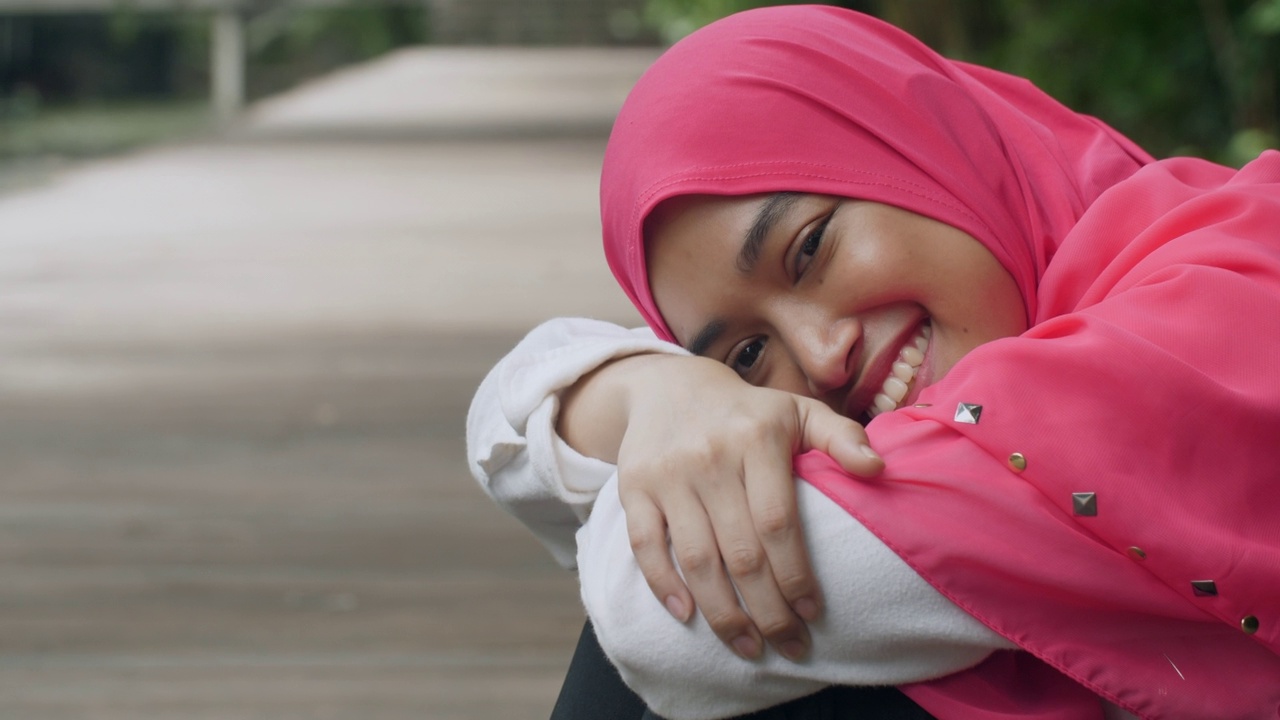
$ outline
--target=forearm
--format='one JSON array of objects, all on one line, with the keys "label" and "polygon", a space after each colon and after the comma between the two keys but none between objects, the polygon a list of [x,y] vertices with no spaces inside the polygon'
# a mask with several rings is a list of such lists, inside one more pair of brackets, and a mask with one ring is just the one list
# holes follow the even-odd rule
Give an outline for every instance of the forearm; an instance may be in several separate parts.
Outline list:
[{"label": "forearm", "polygon": [[469,466],[478,483],[493,500],[524,523],[541,539],[563,565],[574,564],[574,533],[589,512],[597,491],[613,470],[609,464],[578,454],[555,434],[561,394],[585,376],[609,361],[637,353],[684,352],[678,347],[659,341],[648,330],[631,330],[603,322],[571,318],[548,321],[533,330],[489,372],[474,396],[467,418],[467,446]]},{"label": "forearm", "polygon": [[940,595],[853,518],[805,482],[798,485],[798,499],[815,572],[822,581],[828,608],[823,619],[810,625],[813,641],[811,656],[802,663],[790,662],[771,652],[762,660],[750,663],[729,651],[700,616],[684,625],[671,618],[649,592],[631,555],[615,482],[603,487],[591,519],[578,534],[580,577],[584,602],[603,647],[629,684],[660,714],[682,720],[722,717],[753,711],[814,692],[830,684],[875,685],[901,684],[940,676],[975,665],[994,649],[1011,646]]}]

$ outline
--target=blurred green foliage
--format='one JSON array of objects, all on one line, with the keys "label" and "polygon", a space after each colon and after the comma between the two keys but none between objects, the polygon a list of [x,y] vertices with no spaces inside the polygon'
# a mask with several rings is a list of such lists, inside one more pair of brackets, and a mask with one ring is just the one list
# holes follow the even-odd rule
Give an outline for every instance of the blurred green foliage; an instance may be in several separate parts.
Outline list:
[{"label": "blurred green foliage", "polygon": [[[831,3],[872,13],[906,29],[946,55],[1002,69],[1026,77],[1073,108],[1102,118],[1158,155],[1195,154],[1237,165],[1280,143],[1280,0],[888,0],[847,0]],[[14,148],[53,148],[76,133],[64,129],[79,109],[102,107],[156,108],[175,102],[191,108],[208,93],[209,25],[207,14],[134,12],[125,5],[112,14],[0,16],[0,137],[0,156],[14,154]],[[430,35],[425,5],[367,5],[303,9],[267,2],[248,22],[248,92],[252,98],[280,91],[308,77],[409,44],[425,42]],[[715,19],[746,8],[783,3],[764,0],[634,0],[643,4],[643,24],[670,42]],[[85,132],[85,137],[124,138],[98,146],[102,152],[135,142],[136,133]],[[42,141],[42,121],[52,111],[61,130]],[[90,153],[94,143],[78,143],[68,154]],[[91,109],[82,115],[94,124]]]},{"label": "blurred green foliage", "polygon": [[[211,16],[192,12],[138,12],[125,5],[109,14],[0,15],[0,160],[48,156],[81,157],[112,153],[146,143],[190,135],[208,127],[207,106]],[[275,92],[342,65],[370,58],[400,46],[426,41],[428,27],[423,6],[359,6],[303,9],[280,4],[247,18],[248,92],[251,99]]]},{"label": "blurred green foliage", "polygon": [[[1069,2],[1054,0],[855,0],[829,3],[868,12],[904,28],[947,56],[994,67],[1025,77],[1076,110],[1097,116],[1130,136],[1157,156],[1192,153],[1239,166],[1268,147],[1280,147],[1280,0],[1120,0]],[[719,17],[747,8],[785,3],[750,0],[647,0],[644,17],[670,42]]]},{"label": "blurred green foliage", "polygon": [[[51,105],[86,102],[197,98],[207,94],[210,21],[208,14],[195,12],[139,12],[124,4],[112,13],[0,15],[0,101],[21,95]],[[273,92],[336,66],[366,59],[403,45],[426,42],[428,28],[424,5],[360,5],[326,8],[302,8],[277,3],[247,17],[249,94],[255,96]]]},{"label": "blurred green foliage", "polygon": [[248,27],[249,63],[249,92],[251,97],[270,94],[337,67],[377,56],[398,47],[427,42],[428,23],[424,6],[397,6],[359,6],[301,9],[282,6],[252,19]]}]

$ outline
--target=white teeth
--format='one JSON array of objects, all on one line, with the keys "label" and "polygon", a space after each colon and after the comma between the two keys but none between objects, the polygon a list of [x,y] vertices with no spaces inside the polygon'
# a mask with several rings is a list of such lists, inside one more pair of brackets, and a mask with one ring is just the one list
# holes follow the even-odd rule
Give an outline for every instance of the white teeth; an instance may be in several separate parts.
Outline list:
[{"label": "white teeth", "polygon": [[897,406],[897,402],[891,399],[886,395],[882,393],[877,393],[873,400],[873,409],[878,413],[893,411]]},{"label": "white teeth", "polygon": [[913,344],[905,345],[900,352],[900,357],[906,362],[913,367],[917,367],[923,362],[923,353],[918,347]]},{"label": "white teeth", "polygon": [[896,403],[900,402],[906,396],[908,389],[908,384],[895,377],[891,376],[884,382],[882,393],[890,398]]},{"label": "white teeth", "polygon": [[925,323],[911,340],[906,343],[900,351],[898,359],[892,364],[891,372],[884,382],[879,392],[873,397],[871,406],[867,411],[868,417],[874,417],[882,413],[894,410],[905,397],[923,359],[933,330],[929,323]]},{"label": "white teeth", "polygon": [[907,363],[900,360],[893,362],[892,369],[893,376],[905,383],[909,383],[914,377],[916,369]]}]

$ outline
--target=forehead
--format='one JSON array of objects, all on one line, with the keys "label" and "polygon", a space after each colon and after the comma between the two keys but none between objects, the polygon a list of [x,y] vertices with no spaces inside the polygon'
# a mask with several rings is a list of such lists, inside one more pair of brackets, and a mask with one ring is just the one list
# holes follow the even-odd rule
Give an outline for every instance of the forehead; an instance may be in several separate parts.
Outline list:
[{"label": "forehead", "polygon": [[739,307],[746,279],[738,269],[737,259],[747,234],[771,195],[729,196],[691,195],[664,200],[645,221],[645,241],[650,288],[659,311],[679,343],[687,346],[709,317],[723,315],[725,308]]},{"label": "forehead", "polygon": [[656,206],[646,219],[644,228],[647,253],[653,256],[656,244],[674,236],[722,232],[738,225],[745,225],[761,204],[771,196],[765,194],[743,196],[683,195],[664,200]]}]

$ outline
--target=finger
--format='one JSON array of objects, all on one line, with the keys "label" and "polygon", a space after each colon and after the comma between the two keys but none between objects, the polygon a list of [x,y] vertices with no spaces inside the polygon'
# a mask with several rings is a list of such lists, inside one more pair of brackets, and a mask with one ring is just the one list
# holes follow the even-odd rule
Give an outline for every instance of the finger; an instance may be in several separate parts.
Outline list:
[{"label": "finger", "polygon": [[865,430],[859,423],[836,413],[820,403],[812,402],[799,402],[798,406],[801,426],[800,451],[817,450],[827,453],[846,471],[862,477],[874,477],[884,470],[884,460],[870,447]]},{"label": "finger", "polygon": [[[751,620],[764,639],[786,657],[798,660],[808,653],[809,637],[804,623],[795,613],[777,584],[769,558],[757,534],[741,478],[733,477],[725,484],[737,492],[717,493],[714,498],[704,497],[717,543],[726,569]],[[699,600],[706,616],[706,604]],[[698,597],[696,586],[693,593]]]},{"label": "finger", "polygon": [[699,611],[717,636],[739,656],[751,660],[760,657],[763,647],[761,636],[752,620],[739,604],[737,595],[726,571],[718,544],[707,511],[698,498],[691,497],[671,508],[668,514],[672,550]]},{"label": "finger", "polygon": [[628,498],[621,498],[625,514],[630,544],[638,565],[653,594],[679,622],[688,622],[695,608],[693,598],[673,564],[667,538],[666,521],[659,508],[645,495],[637,494]]},{"label": "finger", "polygon": [[799,617],[807,622],[815,620],[821,615],[822,600],[819,586],[811,565],[798,509],[790,446],[776,440],[759,446],[755,454],[745,465],[744,485],[754,528],[768,558],[774,580],[785,601]]}]

